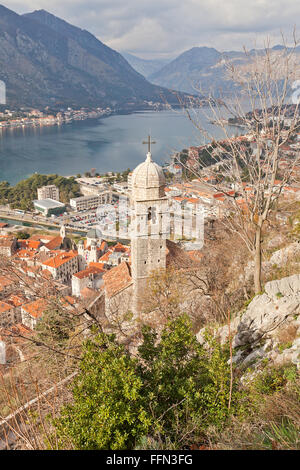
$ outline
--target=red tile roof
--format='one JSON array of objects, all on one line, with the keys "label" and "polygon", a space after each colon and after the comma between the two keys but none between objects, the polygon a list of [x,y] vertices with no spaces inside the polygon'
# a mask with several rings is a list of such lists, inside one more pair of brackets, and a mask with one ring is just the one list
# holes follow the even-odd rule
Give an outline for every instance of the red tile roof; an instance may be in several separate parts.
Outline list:
[{"label": "red tile roof", "polygon": [[48,266],[50,267],[57,268],[67,262],[74,258],[78,255],[77,251],[70,250],[72,251],[64,252],[63,252],[52,258],[51,258],[43,263],[44,266]]},{"label": "red tile roof", "polygon": [[103,263],[95,262],[90,262],[89,265],[89,267],[94,267],[98,269],[99,271],[104,272],[105,272],[105,269],[103,267]]},{"label": "red tile roof", "polygon": [[104,274],[103,277],[106,294],[109,298],[115,295],[130,285],[132,281],[130,267],[128,263],[124,261]]},{"label": "red tile roof", "polygon": [[41,246],[41,242],[37,240],[27,239],[28,240],[18,239],[18,244],[20,248],[29,249],[37,249]]},{"label": "red tile roof", "polygon": [[63,240],[61,236],[57,236],[51,240],[47,243],[45,245],[46,248],[50,250],[57,249],[55,248],[60,248],[61,245]]},{"label": "red tile roof", "polygon": [[2,301],[0,301],[0,314],[10,310],[14,307],[12,305]]},{"label": "red tile roof", "polygon": [[89,266],[87,269],[80,271],[77,273],[76,273],[72,275],[79,279],[83,279],[83,278],[87,277],[92,274],[99,274],[105,271],[102,267],[102,269],[100,269],[94,266]]},{"label": "red tile roof", "polygon": [[27,304],[23,305],[23,309],[30,315],[35,318],[40,318],[45,310],[47,309],[48,304],[46,300],[42,298]]}]

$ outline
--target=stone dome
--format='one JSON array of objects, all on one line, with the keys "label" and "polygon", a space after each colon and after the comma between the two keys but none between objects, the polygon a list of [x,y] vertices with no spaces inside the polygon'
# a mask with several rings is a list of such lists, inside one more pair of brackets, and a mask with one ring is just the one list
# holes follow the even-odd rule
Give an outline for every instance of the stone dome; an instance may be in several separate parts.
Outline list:
[{"label": "stone dome", "polygon": [[98,228],[94,228],[89,230],[86,236],[89,239],[101,239],[102,237],[102,233]]},{"label": "stone dome", "polygon": [[165,185],[165,177],[162,168],[154,162],[151,157],[151,153],[148,151],[146,160],[142,163],[137,166],[133,172],[132,177],[132,188],[150,189],[151,188],[159,188]]}]

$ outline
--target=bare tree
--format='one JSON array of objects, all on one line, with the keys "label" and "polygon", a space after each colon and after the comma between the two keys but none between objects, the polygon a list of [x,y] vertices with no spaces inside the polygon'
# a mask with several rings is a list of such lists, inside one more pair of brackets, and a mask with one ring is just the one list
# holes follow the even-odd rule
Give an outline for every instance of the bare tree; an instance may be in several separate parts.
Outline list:
[{"label": "bare tree", "polygon": [[[300,153],[295,146],[287,156],[285,146],[296,141],[296,133],[300,130],[299,102],[292,103],[291,94],[295,81],[300,78],[300,62],[295,50],[298,43],[294,33],[294,45],[288,48],[283,38],[283,47],[273,50],[268,42],[265,49],[254,52],[245,51],[244,61],[238,65],[227,60],[227,72],[237,90],[230,99],[215,99],[211,96],[209,110],[206,115],[222,132],[225,139],[216,141],[200,122],[198,111],[193,108],[193,102],[189,102],[189,107],[185,107],[185,111],[203,138],[210,142],[199,156],[197,165],[190,165],[188,161],[179,161],[192,177],[197,177],[220,193],[224,200],[222,222],[242,239],[254,262],[254,285],[255,293],[259,293],[262,289],[261,271],[262,261],[262,253],[261,246],[263,229],[285,187],[295,182],[300,172]],[[245,136],[232,137],[228,124],[244,127]],[[286,164],[282,166],[283,156]]]}]

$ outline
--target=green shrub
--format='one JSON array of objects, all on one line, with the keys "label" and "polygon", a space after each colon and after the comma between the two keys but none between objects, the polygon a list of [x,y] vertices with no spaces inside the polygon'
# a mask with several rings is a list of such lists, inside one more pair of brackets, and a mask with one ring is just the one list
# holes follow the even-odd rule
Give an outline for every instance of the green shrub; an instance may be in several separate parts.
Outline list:
[{"label": "green shrub", "polygon": [[211,425],[222,427],[230,414],[238,406],[238,393],[234,381],[232,391],[230,412],[228,405],[230,390],[230,370],[227,362],[229,357],[228,346],[223,347],[210,337],[206,337],[210,348],[205,349],[198,343],[192,331],[192,324],[186,315],[169,322],[162,332],[160,340],[155,331],[147,326],[142,329],[143,341],[139,348],[137,357],[133,358],[123,346],[118,345],[112,337],[99,336],[85,343],[80,370],[73,387],[73,402],[62,409],[61,417],[55,423],[62,448],[70,439],[75,449],[129,449],[147,445],[148,435],[163,448],[180,448]]}]

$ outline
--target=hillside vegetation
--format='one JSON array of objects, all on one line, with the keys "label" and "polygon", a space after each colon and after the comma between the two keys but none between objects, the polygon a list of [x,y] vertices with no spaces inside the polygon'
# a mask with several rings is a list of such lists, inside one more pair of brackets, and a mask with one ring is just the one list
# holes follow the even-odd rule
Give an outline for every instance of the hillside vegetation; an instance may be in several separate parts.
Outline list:
[{"label": "hillside vegetation", "polygon": [[10,204],[11,208],[16,208],[24,210],[29,210],[33,209],[33,205],[32,201],[37,198],[37,189],[45,185],[55,184],[59,188],[60,194],[60,201],[63,202],[68,203],[70,198],[80,196],[79,184],[76,182],[75,177],[66,178],[56,174],[50,175],[35,174],[30,177],[17,183],[15,186],[11,186],[7,181],[0,182],[0,204]]}]

